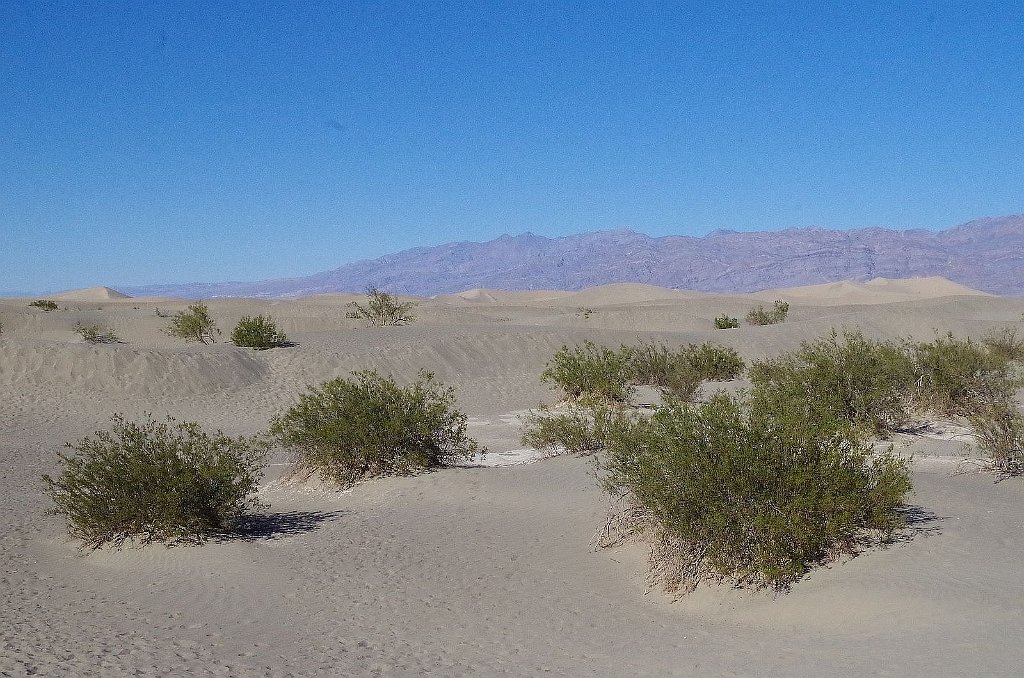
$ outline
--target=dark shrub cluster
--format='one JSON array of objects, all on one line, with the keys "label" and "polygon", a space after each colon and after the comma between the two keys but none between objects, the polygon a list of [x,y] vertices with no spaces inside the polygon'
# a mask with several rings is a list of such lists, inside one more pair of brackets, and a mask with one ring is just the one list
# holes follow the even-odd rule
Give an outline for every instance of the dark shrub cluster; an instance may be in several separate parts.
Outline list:
[{"label": "dark shrub cluster", "polygon": [[766,310],[762,305],[750,310],[746,316],[746,322],[750,325],[755,325],[759,326],[775,324],[784,322],[788,314],[790,306],[787,302],[780,300],[776,300],[772,309]]},{"label": "dark shrub cluster", "polygon": [[552,358],[541,375],[542,381],[557,385],[564,393],[567,400],[572,401],[590,400],[595,401],[625,403],[632,393],[631,380],[631,357],[628,352],[614,350],[588,341],[583,344],[570,348],[564,345]]},{"label": "dark shrub cluster", "polygon": [[32,301],[28,305],[31,307],[39,308],[45,311],[53,311],[58,309],[58,305],[54,300],[41,299]]},{"label": "dark shrub cluster", "polygon": [[260,506],[254,495],[268,449],[267,442],[258,438],[229,438],[220,433],[208,434],[197,423],[152,420],[137,424],[115,414],[111,431],[99,431],[75,444],[67,443],[74,453],[60,455],[64,470],[56,477],[42,476],[47,491],[54,503],[53,513],[66,516],[70,534],[93,549],[109,543],[118,546],[128,539],[150,542],[200,542],[213,535],[232,530],[244,513]]},{"label": "dark shrub cluster", "polygon": [[571,404],[563,410],[553,410],[544,406],[522,418],[522,443],[526,446],[555,453],[564,451],[570,454],[581,455],[592,454],[605,448],[609,432],[623,421],[625,416],[621,408],[599,403],[593,403],[588,406]]},{"label": "dark shrub cluster", "polygon": [[705,578],[724,579],[759,587],[783,587],[837,552],[854,550],[869,530],[885,537],[903,524],[897,510],[911,487],[907,465],[890,454],[877,455],[849,429],[834,421],[812,420],[782,423],[770,413],[747,407],[722,393],[701,405],[675,401],[649,418],[637,417],[612,429],[608,437],[606,490],[625,497],[634,517],[628,527],[657,546],[652,553],[652,574],[665,589],[685,592]]},{"label": "dark shrub cluster", "polygon": [[336,379],[310,388],[290,410],[272,420],[271,432],[278,442],[292,453],[297,473],[318,476],[324,481],[344,487],[372,476],[409,474],[417,471],[452,465],[472,458],[481,449],[466,433],[467,417],[453,408],[455,391],[435,382],[432,374],[423,371],[414,383],[404,387],[370,370],[354,373],[354,379]]},{"label": "dark shrub cluster", "polygon": [[241,318],[231,334],[231,340],[236,346],[252,348],[262,350],[290,345],[284,332],[279,331],[274,321],[268,316],[258,315],[254,317],[245,316]]},{"label": "dark shrub cluster", "polygon": [[168,335],[183,339],[187,342],[196,342],[204,344],[215,342],[215,335],[220,333],[216,326],[215,322],[210,315],[208,306],[201,301],[188,306],[186,310],[175,313],[166,331]]},{"label": "dark shrub cluster", "polygon": [[723,314],[715,318],[714,325],[716,329],[733,329],[739,327],[739,319]]},{"label": "dark shrub cluster", "polygon": [[114,331],[96,324],[87,326],[77,322],[73,330],[82,337],[82,339],[88,343],[119,343],[120,339]]}]

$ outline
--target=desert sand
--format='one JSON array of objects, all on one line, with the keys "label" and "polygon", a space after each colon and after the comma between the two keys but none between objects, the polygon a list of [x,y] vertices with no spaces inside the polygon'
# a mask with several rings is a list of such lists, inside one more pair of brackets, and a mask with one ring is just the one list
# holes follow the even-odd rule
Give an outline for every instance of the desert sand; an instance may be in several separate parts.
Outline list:
[{"label": "desert sand", "polygon": [[[597,551],[591,543],[608,510],[590,458],[542,458],[519,443],[518,415],[555,395],[538,380],[545,363],[560,346],[588,339],[613,345],[645,338],[676,344],[712,340],[733,346],[747,359],[775,355],[835,328],[857,327],[870,336],[931,338],[935,330],[977,337],[992,329],[1021,324],[1024,300],[983,295],[940,279],[833,284],[749,295],[712,295],[621,284],[572,293],[478,290],[417,301],[417,322],[402,328],[366,328],[344,316],[349,294],[289,300],[214,299],[207,302],[226,337],[241,315],[270,314],[297,345],[258,353],[227,344],[191,345],[161,334],[169,314],[186,307],[185,300],[127,298],[105,287],[57,295],[60,311],[29,309],[26,299],[0,299],[0,536],[0,675],[266,675],[863,676],[1017,676],[1024,659],[1024,589],[1019,572],[1024,545],[1024,482],[975,472],[954,474],[962,457],[963,431],[939,421],[929,435],[898,437],[898,450],[914,456],[913,521],[896,543],[813,572],[782,595],[707,586],[678,601],[643,587],[647,553],[640,545]],[[107,426],[111,414],[173,416],[236,434],[256,433],[307,386],[370,367],[407,381],[423,367],[456,388],[471,431],[492,452],[480,464],[411,477],[371,480],[343,493],[279,479],[288,467],[281,453],[273,458],[262,492],[271,509],[251,519],[245,536],[192,547],[83,551],[67,538],[63,519],[48,515],[39,475],[56,471],[61,446]],[[780,297],[793,304],[785,324],[715,331],[711,320],[722,312],[736,316]],[[125,343],[90,346],[71,330],[77,321],[111,327]]]}]

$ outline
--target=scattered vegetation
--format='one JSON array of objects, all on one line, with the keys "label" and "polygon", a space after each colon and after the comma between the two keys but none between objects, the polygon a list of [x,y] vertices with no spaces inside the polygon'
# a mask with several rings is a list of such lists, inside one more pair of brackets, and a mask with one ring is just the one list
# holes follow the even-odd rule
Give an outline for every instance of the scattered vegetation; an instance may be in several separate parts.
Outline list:
[{"label": "scattered vegetation", "polygon": [[231,340],[236,346],[253,348],[257,350],[262,350],[290,345],[284,332],[279,331],[271,317],[260,315],[254,317],[245,316],[241,318],[231,334]]},{"label": "scattered vegetation", "polygon": [[39,299],[33,301],[28,304],[31,307],[39,308],[46,312],[57,310],[58,306],[55,301],[44,299]]},{"label": "scattered vegetation", "polygon": [[166,332],[171,336],[183,339],[187,342],[195,341],[204,344],[215,342],[215,334],[220,334],[206,304],[201,301],[188,306],[186,310],[176,313],[172,318]]},{"label": "scattered vegetation", "polygon": [[163,311],[158,307],[156,307],[155,310],[155,315],[160,318],[168,318],[172,316],[168,313]]},{"label": "scattered vegetation", "polygon": [[622,408],[595,403],[588,406],[572,404],[563,410],[553,410],[544,406],[530,413],[522,419],[522,443],[529,447],[554,453],[566,452],[575,455],[585,455],[597,452],[605,448],[609,431],[621,422],[624,415]]},{"label": "scattered vegetation", "polygon": [[998,331],[994,331],[983,337],[982,342],[993,356],[1006,361],[1019,360],[1024,360],[1024,337],[1018,336],[1018,327],[1005,327]]},{"label": "scattered vegetation", "polygon": [[762,305],[750,310],[746,316],[746,321],[748,325],[755,325],[760,326],[781,323],[785,321],[789,311],[789,304],[781,300],[776,300],[772,309],[767,311]]},{"label": "scattered vegetation", "polygon": [[373,371],[354,373],[354,379],[341,378],[326,382],[300,396],[298,403],[272,421],[271,432],[278,442],[292,453],[298,473],[318,476],[323,480],[344,487],[373,476],[409,474],[421,470],[447,466],[472,458],[481,449],[466,433],[467,417],[453,407],[455,399],[454,389],[435,382],[432,374],[423,371],[412,385],[403,387]]},{"label": "scattered vegetation", "polygon": [[93,549],[109,544],[119,547],[130,538],[143,542],[201,542],[210,536],[235,530],[242,515],[261,506],[254,496],[269,447],[265,440],[257,438],[229,438],[220,433],[207,434],[197,423],[148,420],[139,425],[115,414],[111,431],[100,431],[73,444],[66,444],[74,453],[60,454],[63,470],[56,478],[44,474],[45,489],[55,503],[50,513],[66,516],[70,535]]},{"label": "scattered vegetation", "polygon": [[917,385],[916,402],[918,408],[949,416],[968,417],[992,403],[1004,398],[1016,388],[1011,373],[1009,360],[1003,355],[991,352],[984,344],[967,339],[959,339],[948,333],[932,341],[913,344],[910,349],[915,365]]},{"label": "scattered vegetation", "polygon": [[606,490],[622,499],[626,507],[605,536],[606,545],[628,537],[640,537],[652,543],[650,579],[671,592],[688,592],[704,579],[727,580],[746,586],[784,588],[814,565],[842,553],[854,551],[872,533],[883,539],[903,524],[898,509],[911,487],[907,465],[890,454],[873,455],[871,446],[862,442],[848,426],[816,419],[781,422],[770,412],[762,411],[720,393],[701,405],[675,401],[648,418],[638,417],[612,429],[608,439]]},{"label": "scattered vegetation", "polygon": [[587,307],[578,307],[575,314],[585,320],[595,313],[594,309]]},{"label": "scattered vegetation", "polygon": [[367,293],[367,301],[366,306],[355,301],[348,304],[354,309],[346,313],[347,318],[363,320],[370,326],[397,326],[407,324],[416,319],[410,310],[416,305],[411,302],[399,302],[396,296],[371,286]]},{"label": "scattered vegetation", "polygon": [[714,325],[716,329],[733,329],[739,327],[739,321],[737,318],[731,317],[723,313],[722,315],[715,318]]},{"label": "scattered vegetation", "polygon": [[617,351],[588,341],[574,347],[563,346],[550,360],[541,375],[542,381],[556,385],[563,391],[566,399],[570,401],[585,401],[623,403],[628,401],[633,391],[631,384],[632,357],[629,351]]},{"label": "scattered vegetation", "polygon": [[74,326],[74,331],[81,336],[84,341],[94,344],[101,343],[120,343],[120,339],[114,331],[108,328],[104,328],[97,324],[91,325],[84,325],[80,322]]}]

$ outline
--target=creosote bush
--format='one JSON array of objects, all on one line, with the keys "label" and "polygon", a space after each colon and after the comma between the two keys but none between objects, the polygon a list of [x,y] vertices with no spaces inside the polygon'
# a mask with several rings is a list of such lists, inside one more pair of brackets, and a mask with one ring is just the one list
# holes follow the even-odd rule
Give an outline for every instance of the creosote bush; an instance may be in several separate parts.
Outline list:
[{"label": "creosote bush", "polygon": [[264,350],[277,347],[287,346],[289,344],[286,334],[278,330],[271,317],[260,315],[253,317],[245,316],[241,318],[231,334],[231,340],[236,346],[252,348],[259,350]]},{"label": "creosote bush", "polygon": [[416,305],[411,302],[399,302],[396,296],[371,286],[367,293],[367,301],[365,305],[355,302],[348,304],[354,309],[346,313],[347,318],[363,320],[370,326],[395,326],[407,324],[416,319],[410,310]]},{"label": "creosote bush", "polygon": [[630,385],[631,357],[627,352],[614,350],[588,341],[574,347],[563,346],[550,360],[541,375],[542,381],[557,385],[564,393],[566,399],[570,401],[595,401],[625,403],[634,391]]},{"label": "creosote bush", "polygon": [[188,306],[186,310],[176,313],[172,318],[166,332],[171,336],[183,339],[187,342],[195,341],[204,344],[215,342],[215,334],[221,333],[216,327],[215,321],[211,318],[207,305],[201,301]]},{"label": "creosote bush", "polygon": [[760,411],[722,393],[701,405],[675,401],[648,418],[639,417],[613,428],[607,439],[605,490],[624,499],[629,510],[625,520],[620,513],[616,537],[639,536],[653,543],[651,576],[669,592],[687,592],[704,579],[727,580],[746,586],[784,588],[810,568],[840,553],[854,551],[870,532],[884,538],[903,524],[898,509],[911,486],[907,464],[888,453],[877,455],[841,422],[809,419],[785,424],[798,427],[798,435],[786,430],[772,412]]},{"label": "creosote bush", "polygon": [[58,309],[58,306],[56,302],[52,300],[42,299],[32,301],[28,305],[31,307],[39,308],[45,311],[53,311]]},{"label": "creosote bush", "polygon": [[544,406],[526,415],[522,421],[522,443],[529,447],[554,453],[565,452],[576,455],[585,455],[597,452],[605,448],[610,430],[621,423],[625,415],[621,408],[593,402],[589,407],[571,403],[565,410],[554,411]]},{"label": "creosote bush", "polygon": [[46,491],[55,503],[50,513],[66,516],[70,535],[93,549],[109,544],[119,547],[127,540],[174,543],[200,542],[211,536],[233,530],[244,513],[261,507],[255,496],[269,446],[263,438],[230,438],[219,432],[209,435],[197,423],[152,420],[137,424],[115,414],[111,429],[66,445],[74,452],[60,455],[63,470],[57,477],[43,476]]},{"label": "creosote bush", "polygon": [[731,329],[738,328],[740,324],[738,319],[724,314],[715,318],[714,325],[716,329]]},{"label": "creosote bush", "polygon": [[1011,373],[1010,361],[1003,355],[989,350],[984,344],[954,337],[951,333],[931,341],[913,344],[910,349],[915,365],[917,385],[916,402],[918,408],[949,416],[968,417],[994,402],[1005,399],[1016,387],[1016,381]]},{"label": "creosote bush", "polygon": [[74,331],[82,337],[82,339],[88,343],[118,343],[121,341],[114,331],[96,324],[86,326],[79,322],[74,326]]},{"label": "creosote bush", "polygon": [[991,354],[1006,361],[1018,360],[1024,360],[1024,337],[1019,336],[1016,327],[1005,327],[998,331],[994,331],[983,338],[982,342]]},{"label": "creosote bush", "polygon": [[749,311],[746,316],[746,322],[750,325],[769,325],[784,322],[788,314],[789,306],[787,302],[780,300],[775,300],[772,310],[765,310],[763,305]]},{"label": "creosote bush", "polygon": [[454,389],[438,384],[430,372],[420,372],[418,379],[408,386],[400,386],[391,378],[386,378],[373,371],[354,372],[353,379],[339,378],[309,389],[295,405],[271,422],[271,435],[293,454],[297,474],[318,475],[323,480],[343,488],[373,476],[410,474],[422,470],[448,466],[470,459],[482,448],[466,434],[467,416],[453,408],[455,397]]}]

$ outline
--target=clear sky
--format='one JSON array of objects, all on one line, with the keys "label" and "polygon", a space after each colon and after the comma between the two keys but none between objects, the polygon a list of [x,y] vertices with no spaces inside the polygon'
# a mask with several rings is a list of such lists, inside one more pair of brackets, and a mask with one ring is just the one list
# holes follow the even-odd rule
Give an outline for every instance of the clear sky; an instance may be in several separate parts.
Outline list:
[{"label": "clear sky", "polygon": [[1010,1],[758,2],[339,2],[3,0],[0,4],[0,292],[39,292],[98,285],[259,279],[308,274],[411,247],[530,231],[548,236],[628,227],[653,235],[788,228],[793,226],[943,228],[977,217],[1024,213],[1024,3]]}]

